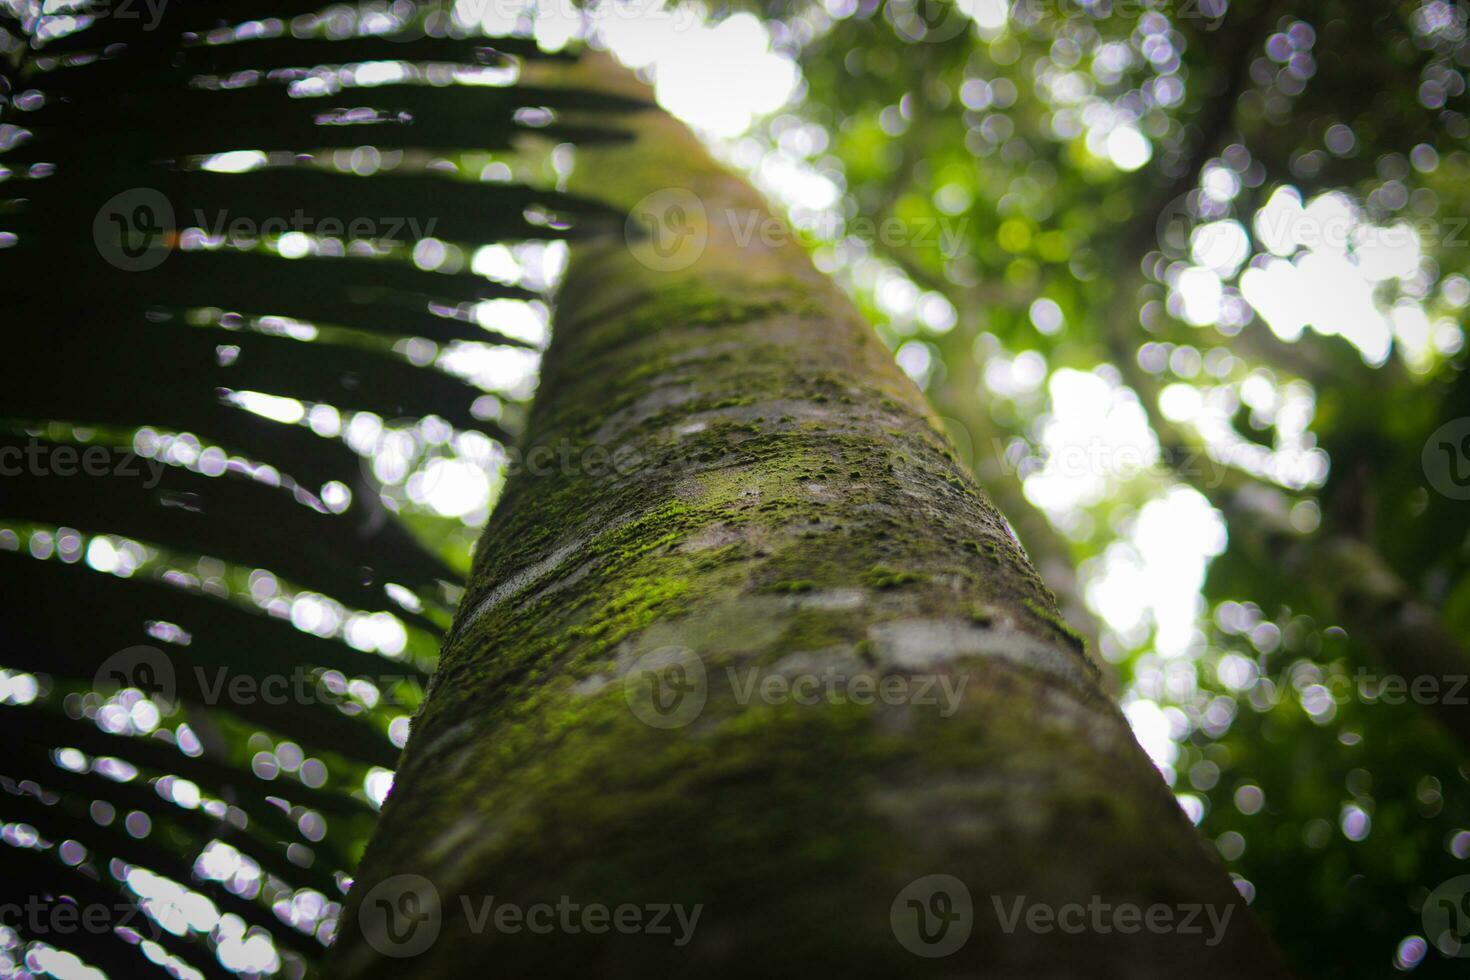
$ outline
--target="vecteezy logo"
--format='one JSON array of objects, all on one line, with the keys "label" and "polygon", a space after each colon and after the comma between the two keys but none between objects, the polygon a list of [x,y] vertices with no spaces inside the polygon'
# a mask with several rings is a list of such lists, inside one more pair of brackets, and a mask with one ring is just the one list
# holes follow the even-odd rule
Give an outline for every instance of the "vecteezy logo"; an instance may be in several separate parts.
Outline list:
[{"label": "vecteezy logo", "polygon": [[1470,417],[1461,417],[1448,422],[1436,429],[1426,441],[1422,451],[1421,463],[1428,482],[1436,491],[1449,498],[1459,500],[1470,500]]},{"label": "vecteezy logo", "polygon": [[707,212],[701,199],[691,191],[681,188],[667,188],[647,195],[631,208],[625,223],[625,241],[636,259],[647,268],[660,272],[678,271],[689,267],[700,258],[708,244],[709,233]]},{"label": "vecteezy logo", "polygon": [[94,218],[93,229],[94,242],[103,259],[118,269],[130,272],[147,271],[158,267],[168,258],[173,244],[168,240],[176,228],[174,210],[167,197],[156,189],[141,187],[121,192],[103,204]]},{"label": "vecteezy logo", "polygon": [[630,709],[639,720],[652,727],[666,729],[683,727],[696,719],[704,708],[708,692],[707,675],[702,661],[693,651],[680,647],[664,647],[641,656],[624,675],[624,694]]},{"label": "vecteezy logo", "polygon": [[166,708],[174,702],[176,697],[176,677],[173,663],[160,649],[146,644],[123,649],[106,658],[100,665],[93,678],[93,689],[109,695],[125,689],[135,689]]},{"label": "vecteezy logo", "polygon": [[1229,7],[1229,0],[1196,0],[1185,8],[1179,11],[1179,17],[1193,17],[1204,20],[1204,29],[1208,31],[1217,30],[1224,20]]},{"label": "vecteezy logo", "polygon": [[1426,936],[1445,956],[1460,957],[1470,956],[1470,875],[1462,875],[1443,882],[1429,896],[1423,905],[1422,918]]},{"label": "vecteezy logo", "polygon": [[899,943],[908,951],[920,957],[935,958],[949,955],[961,948],[968,939],[973,926],[973,904],[968,888],[959,878],[945,874],[931,874],[915,880],[898,893],[891,906],[890,919],[892,930]]},{"label": "vecteezy logo", "polygon": [[969,18],[953,0],[889,0],[885,8],[888,18],[899,35],[909,40],[919,42],[943,42],[959,36],[968,28]]},{"label": "vecteezy logo", "polygon": [[405,416],[383,421],[372,441],[360,458],[361,470],[369,486],[408,484],[415,499],[428,499],[446,472],[446,464],[453,465],[456,459],[447,436],[453,433],[446,423],[439,423],[445,437],[436,441],[428,430],[431,423],[421,417]]},{"label": "vecteezy logo", "polygon": [[1219,222],[1230,213],[1229,202],[1215,200],[1202,191],[1193,190],[1174,198],[1160,210],[1155,225],[1156,240],[1161,251],[1171,259],[1192,255],[1201,257],[1210,255],[1212,250],[1229,241],[1229,227]]},{"label": "vecteezy logo", "polygon": [[[391,16],[397,29],[375,34],[381,39],[394,42],[410,42],[430,38],[440,38],[452,36],[456,25],[453,15],[454,3],[443,0],[433,0],[433,2],[414,5],[391,4],[385,12],[373,6],[372,12],[379,16]],[[480,15],[477,11],[472,18],[477,21]]]},{"label": "vecteezy logo", "polygon": [[358,913],[358,921],[365,940],[377,952],[387,957],[404,958],[419,955],[428,949],[437,939],[442,925],[442,916],[439,893],[428,879],[416,874],[399,874],[379,882],[364,897]]},{"label": "vecteezy logo", "polygon": [[1187,193],[1173,199],[1159,212],[1156,222],[1156,239],[1161,249],[1172,258],[1187,255],[1190,251],[1192,233],[1198,221],[1191,205],[1194,193]]}]

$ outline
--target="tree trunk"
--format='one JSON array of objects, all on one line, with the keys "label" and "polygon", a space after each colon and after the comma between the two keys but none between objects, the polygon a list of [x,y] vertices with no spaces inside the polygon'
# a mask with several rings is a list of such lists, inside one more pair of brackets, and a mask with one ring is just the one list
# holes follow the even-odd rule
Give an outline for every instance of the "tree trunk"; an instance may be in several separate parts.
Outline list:
[{"label": "tree trunk", "polygon": [[1098,666],[1103,690],[1114,697],[1121,687],[1117,670],[1102,657],[1100,622],[1089,608],[1071,556],[1069,543],[1051,524],[1044,511],[1025,498],[1023,482],[1013,465],[1003,457],[1008,434],[992,417],[988,407],[974,396],[984,390],[980,367],[972,351],[972,338],[955,330],[939,340],[948,380],[933,395],[936,409],[956,426],[969,447],[967,465],[1000,511],[1004,514],[1027,556],[1053,594],[1063,619],[1082,637],[1093,662]]},{"label": "tree trunk", "polygon": [[[880,976],[1124,977],[1281,975],[1275,955],[1096,680],[1096,673],[995,510],[957,464],[918,393],[844,296],[822,277],[746,183],[717,167],[684,126],[652,110],[629,120],[636,142],[577,156],[582,189],[661,222],[653,241],[589,240],[574,246],[523,457],[481,543],[465,598],[352,894],[330,969],[340,976],[534,976],[785,975],[811,968]],[[601,57],[576,68],[624,91],[634,81]],[[1172,931],[1122,910],[1127,905],[1169,907]]]}]

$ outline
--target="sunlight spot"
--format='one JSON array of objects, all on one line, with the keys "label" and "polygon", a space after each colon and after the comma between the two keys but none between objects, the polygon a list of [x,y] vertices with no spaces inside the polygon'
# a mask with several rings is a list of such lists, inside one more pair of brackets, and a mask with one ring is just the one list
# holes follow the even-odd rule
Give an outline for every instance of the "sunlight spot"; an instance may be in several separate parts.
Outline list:
[{"label": "sunlight spot", "polygon": [[1220,314],[1220,306],[1223,295],[1221,279],[1212,269],[1193,267],[1180,272],[1175,283],[1175,289],[1182,303],[1183,319],[1195,326],[1204,326],[1215,323]]},{"label": "sunlight spot", "polygon": [[236,150],[210,156],[202,163],[202,170],[219,173],[242,173],[266,167],[268,159],[264,152],[253,150]]},{"label": "sunlight spot", "polygon": [[895,356],[900,368],[914,380],[921,388],[926,387],[934,366],[932,352],[928,345],[919,341],[910,341],[903,344],[897,351]]},{"label": "sunlight spot", "polygon": [[276,249],[280,256],[287,259],[298,259],[311,253],[311,239],[303,233],[293,231],[287,233],[279,238],[276,243]]},{"label": "sunlight spot", "polygon": [[416,243],[413,250],[413,261],[416,267],[423,271],[434,271],[444,265],[449,256],[449,251],[445,244],[437,239],[431,238],[425,238]]},{"label": "sunlight spot", "polygon": [[1145,700],[1137,700],[1124,706],[1124,713],[1140,745],[1159,769],[1169,771],[1178,757],[1179,747],[1172,737],[1170,719],[1156,702]]},{"label": "sunlight spot", "polygon": [[306,408],[299,400],[251,391],[239,391],[229,396],[232,402],[252,413],[281,423],[294,424],[306,417]]},{"label": "sunlight spot", "polygon": [[1212,269],[1220,276],[1226,278],[1232,277],[1250,254],[1250,241],[1244,227],[1236,220],[1228,219],[1208,223],[1195,228],[1191,235],[1191,256],[1196,264]]},{"label": "sunlight spot", "polygon": [[1115,166],[1126,172],[1136,171],[1148,163],[1152,156],[1152,146],[1148,139],[1138,130],[1131,126],[1118,126],[1108,134],[1106,146],[1108,156]]},{"label": "sunlight spot", "polygon": [[368,796],[374,804],[381,806],[392,787],[394,779],[394,772],[378,767],[373,767],[364,778],[363,787]]},{"label": "sunlight spot", "polygon": [[437,458],[409,479],[406,490],[415,503],[426,504],[443,517],[462,517],[489,506],[491,486],[488,475],[479,467],[461,460]]},{"label": "sunlight spot", "polygon": [[1048,335],[1054,335],[1061,329],[1064,323],[1064,315],[1059,305],[1053,300],[1046,298],[1039,298],[1030,305],[1029,316],[1034,326],[1042,333]]},{"label": "sunlight spot", "polygon": [[32,704],[39,693],[39,687],[36,679],[33,675],[25,673],[13,673],[0,669],[0,703],[19,705]]},{"label": "sunlight spot", "polygon": [[643,19],[607,18],[599,26],[602,41],[626,64],[635,68],[652,67],[658,101],[664,108],[685,121],[716,136],[730,138],[746,132],[755,116],[777,110],[796,92],[800,76],[797,66],[787,56],[771,51],[769,31],[753,14],[741,12],[715,24],[682,24],[676,13]]},{"label": "sunlight spot", "polygon": [[1355,804],[1344,804],[1341,810],[1340,819],[1340,826],[1343,834],[1349,841],[1361,841],[1367,838],[1371,832],[1371,818],[1367,811]]},{"label": "sunlight spot", "polygon": [[500,244],[483,246],[475,251],[471,264],[472,271],[476,274],[506,284],[514,284],[520,281],[523,274],[522,267],[509,248]]},{"label": "sunlight spot", "polygon": [[90,541],[86,555],[86,562],[88,566],[99,572],[112,573],[119,565],[119,554],[110,541],[102,537],[96,537]]},{"label": "sunlight spot", "polygon": [[548,319],[543,305],[512,299],[493,299],[480,302],[475,306],[475,319],[480,325],[514,339],[523,341],[538,347],[544,347],[549,337]]}]

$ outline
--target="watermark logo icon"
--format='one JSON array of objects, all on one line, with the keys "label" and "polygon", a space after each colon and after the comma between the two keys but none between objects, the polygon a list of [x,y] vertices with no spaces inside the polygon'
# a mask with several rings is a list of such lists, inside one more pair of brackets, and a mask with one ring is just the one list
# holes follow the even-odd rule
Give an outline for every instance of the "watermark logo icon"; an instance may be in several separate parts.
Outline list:
[{"label": "watermark logo icon", "polygon": [[1448,498],[1458,500],[1470,500],[1470,417],[1461,417],[1441,425],[1425,442],[1422,452],[1421,461],[1425,475],[1431,487]]},{"label": "watermark logo icon", "polygon": [[99,20],[108,19],[123,22],[137,22],[142,31],[151,32],[159,26],[170,0],[82,0],[80,5],[70,8],[64,13],[49,13],[44,16],[53,17],[73,16],[78,17],[85,16]]},{"label": "watermark logo icon", "polygon": [[374,35],[392,42],[411,42],[429,38],[454,37],[457,27],[453,14],[454,4],[437,0],[433,3],[414,5],[393,3],[387,10],[394,18],[398,28]]},{"label": "watermark logo icon", "polygon": [[472,465],[459,459],[453,451],[453,429],[440,419],[403,416],[383,421],[361,448],[360,467],[367,486],[395,487],[401,485],[418,501],[428,500],[447,474],[451,480]]},{"label": "watermark logo icon", "polygon": [[172,662],[158,647],[140,645],[126,648],[111,655],[101,663],[93,678],[93,688],[100,692],[111,694],[127,689],[139,690],[152,701],[166,706],[175,702],[177,689],[175,669]]},{"label": "watermark logo icon", "polygon": [[969,25],[969,17],[954,0],[889,0],[884,9],[897,34],[910,41],[938,43],[952,39],[965,32]]},{"label": "watermark logo icon", "polygon": [[625,223],[625,239],[635,258],[646,267],[659,272],[679,271],[693,265],[702,255],[708,245],[709,223],[707,211],[701,199],[691,191],[681,188],[666,188],[645,196],[631,209]]},{"label": "watermark logo icon", "polygon": [[381,881],[370,890],[364,898],[358,916],[360,927],[369,946],[382,955],[397,958],[406,958],[422,954],[437,940],[442,926],[440,895],[428,879],[416,874],[399,874]]},{"label": "watermark logo icon", "polygon": [[169,257],[171,246],[169,239],[176,228],[174,210],[168,198],[161,192],[153,188],[139,187],[120,192],[103,204],[94,217],[93,230],[94,243],[103,259],[118,269],[128,272],[148,271],[158,267]]},{"label": "watermark logo icon", "polygon": [[959,950],[969,938],[974,922],[972,897],[965,883],[955,876],[944,874],[932,874],[914,880],[898,893],[890,907],[890,923],[896,939],[906,950],[920,957],[935,958],[947,956]]},{"label": "watermark logo icon", "polygon": [[1461,875],[1441,883],[1429,896],[1423,905],[1422,920],[1426,935],[1438,950],[1448,957],[1470,957],[1470,875]]},{"label": "watermark logo icon", "polygon": [[670,729],[682,727],[694,721],[704,709],[708,692],[708,679],[702,660],[690,649],[679,647],[664,647],[646,654],[638,659],[624,677],[624,694],[630,709],[639,720],[653,728]]},{"label": "watermark logo icon", "polygon": [[1216,201],[1202,191],[1195,190],[1176,197],[1161,209],[1155,223],[1156,240],[1161,251],[1170,258],[1194,256],[1202,259],[1231,244],[1232,226],[1221,222],[1230,213],[1228,202]]},{"label": "watermark logo icon", "polygon": [[1187,193],[1173,199],[1159,212],[1155,226],[1156,239],[1162,251],[1173,258],[1187,255],[1191,251],[1192,237],[1199,220],[1191,206],[1193,194]]}]

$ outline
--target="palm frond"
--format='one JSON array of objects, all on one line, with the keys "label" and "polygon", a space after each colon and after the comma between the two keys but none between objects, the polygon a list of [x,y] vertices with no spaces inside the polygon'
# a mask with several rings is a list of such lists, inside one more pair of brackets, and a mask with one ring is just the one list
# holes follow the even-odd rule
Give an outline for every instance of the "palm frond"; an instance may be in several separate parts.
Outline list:
[{"label": "palm frond", "polygon": [[[496,319],[497,304],[536,302],[546,283],[479,275],[472,256],[484,244],[565,240],[623,220],[611,208],[558,191],[552,146],[623,139],[616,117],[643,104],[594,92],[519,84],[525,61],[576,57],[542,52],[530,37],[480,37],[410,3],[349,8],[289,0],[238,5],[171,0],[156,25],[138,3],[0,3],[0,252],[10,360],[0,403],[0,583],[10,600],[0,628],[0,726],[10,747],[0,766],[0,858],[12,887],[43,904],[105,907],[102,926],[59,934],[0,929],[0,955],[31,958],[39,971],[79,960],[117,976],[155,965],[176,975],[312,971],[335,926],[341,899],[429,673],[457,588],[456,562],[424,543],[402,519],[403,497],[380,484],[375,435],[513,441],[526,391],[471,383],[455,358],[534,356],[542,340]],[[592,109],[606,125],[564,124],[561,114]],[[282,678],[305,685],[282,701],[268,692]]]}]

